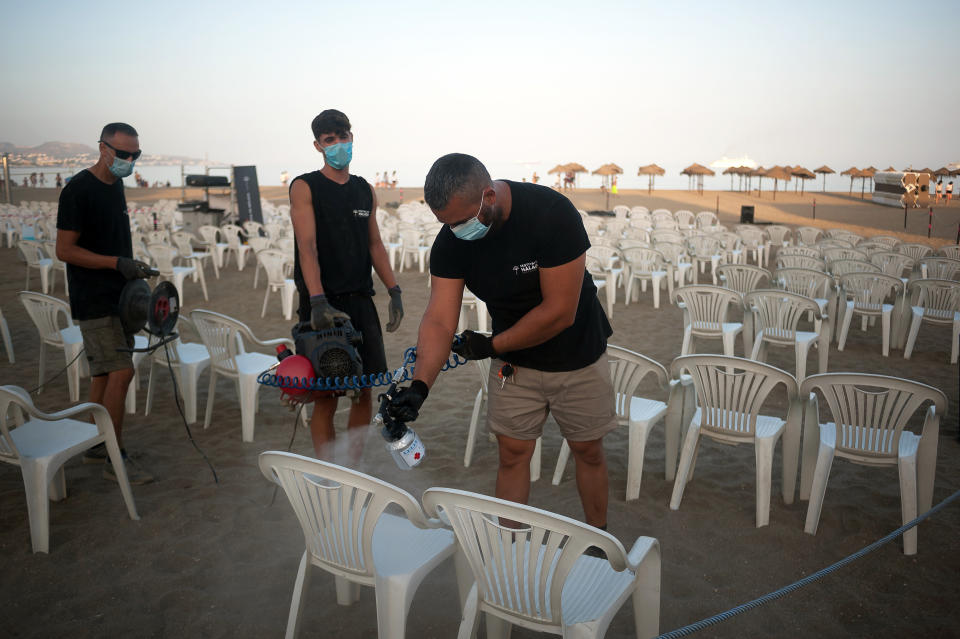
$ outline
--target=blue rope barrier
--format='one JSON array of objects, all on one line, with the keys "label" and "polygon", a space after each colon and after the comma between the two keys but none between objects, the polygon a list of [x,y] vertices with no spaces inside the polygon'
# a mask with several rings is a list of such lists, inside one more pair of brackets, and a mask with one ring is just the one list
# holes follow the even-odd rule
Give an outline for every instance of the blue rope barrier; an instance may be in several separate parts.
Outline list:
[{"label": "blue rope barrier", "polygon": [[[358,375],[348,377],[302,378],[276,375],[266,370],[258,376],[258,383],[269,386],[310,391],[339,391],[356,390],[381,386],[388,386],[395,381],[399,383],[411,380],[413,375],[412,365],[416,360],[416,347],[410,347],[405,350],[402,368],[402,375],[398,381],[394,379],[395,373],[387,372]],[[466,364],[468,360],[452,352],[446,363],[442,366],[441,371],[445,371]]]},{"label": "blue rope barrier", "polygon": [[829,566],[789,585],[731,609],[708,618],[660,635],[655,639],[674,639],[688,635],[711,626],[758,607],[771,601],[782,597],[818,580],[842,567],[890,542],[957,499],[960,494],[959,490],[923,514],[873,543]]}]

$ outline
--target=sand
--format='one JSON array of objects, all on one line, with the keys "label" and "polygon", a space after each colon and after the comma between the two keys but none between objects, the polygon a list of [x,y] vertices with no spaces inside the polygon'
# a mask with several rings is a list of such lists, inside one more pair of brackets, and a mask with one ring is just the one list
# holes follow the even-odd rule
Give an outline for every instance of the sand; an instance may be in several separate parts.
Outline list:
[{"label": "sand", "polygon": [[[278,404],[276,389],[263,389],[254,443],[241,443],[239,406],[229,382],[218,382],[212,427],[201,428],[209,378],[203,374],[199,386],[200,421],[191,431],[217,469],[219,485],[190,443],[173,402],[169,375],[158,369],[156,400],[150,416],[143,416],[148,366],[143,366],[137,414],[125,418],[125,445],[158,480],[133,489],[141,521],[128,519],[117,486],[100,478],[100,469],[74,460],[67,464],[68,499],[50,506],[50,555],[31,553],[23,484],[17,467],[0,465],[0,542],[4,559],[0,590],[4,605],[0,637],[281,637],[304,538],[282,492],[271,506],[273,489],[256,467],[259,452],[289,447],[294,416]],[[605,440],[610,470],[609,528],[628,548],[639,534],[659,538],[663,555],[661,630],[666,631],[725,610],[799,579],[862,548],[900,525],[899,488],[895,469],[879,470],[835,462],[817,536],[803,534],[806,501],[785,505],[780,497],[780,453],[775,454],[770,526],[754,528],[754,455],[750,446],[728,447],[705,441],[679,511],[667,508],[673,484],[663,478],[663,429],[657,426],[648,443],[639,500],[625,503],[626,433],[618,430]],[[919,527],[919,554],[905,558],[898,542],[889,545],[801,591],[693,636],[960,636],[956,615],[960,509],[955,504]],[[416,425],[430,456],[418,470],[401,473],[385,453],[379,433],[370,433],[359,468],[396,483],[418,497],[430,485],[493,493],[497,450],[485,437],[479,437],[472,467],[463,469],[464,440],[479,379],[474,365],[442,373]],[[948,364],[949,331],[923,327],[911,361],[896,350],[882,358],[878,328],[852,332],[845,352],[830,351],[830,369],[894,374],[932,384],[946,392],[951,405],[941,428],[934,504],[960,489],[957,432],[957,367]],[[262,338],[289,335],[276,295],[264,319],[259,317],[264,288],[252,289],[253,269],[228,266],[217,281],[208,269],[210,300],[203,303],[199,287],[188,281],[188,311],[202,307],[240,317]],[[614,310],[612,343],[635,349],[667,365],[681,351],[680,311],[669,303],[654,311],[649,292],[625,308],[621,292]],[[35,387],[37,380],[38,336],[16,295],[24,284],[24,267],[12,249],[0,248],[0,304],[14,337],[17,365],[0,362],[0,383]],[[359,638],[376,637],[374,592],[367,588],[352,607],[336,606],[332,577],[318,571],[310,588],[303,636]],[[409,637],[455,637],[459,618],[453,567],[448,563],[427,578],[414,599],[407,629]],[[548,420],[543,449],[543,477],[531,487],[531,504],[582,519],[570,463],[559,486],[549,484],[561,442],[554,423]],[[407,315],[398,332],[386,336],[388,362],[394,367],[415,338],[420,313],[427,299],[426,275],[409,270],[399,274]],[[840,195],[818,196],[818,217],[862,225],[867,211],[878,228],[896,227],[897,210],[858,203]],[[655,203],[669,208],[712,209],[716,197],[666,191],[649,200],[645,194],[623,194],[617,202]],[[756,218],[770,221],[804,214],[802,198],[778,194],[776,208],[764,192]],[[62,377],[34,398],[40,408],[53,411],[69,404]],[[632,637],[632,610],[624,606],[606,636]],[[729,220],[747,196],[721,193],[721,219]],[[291,450],[305,455],[313,452],[308,432],[297,429]],[[792,354],[771,349],[770,363],[793,371]],[[47,371],[60,370],[64,358],[55,350],[47,355]],[[385,318],[387,297],[378,282],[376,301]],[[774,414],[784,410],[779,395],[769,408]],[[644,387],[649,396],[666,397],[659,389]],[[539,636],[516,628],[514,638]],[[53,294],[64,297],[62,276]],[[90,380],[81,381],[81,394],[86,397]],[[395,191],[380,194],[384,203]]]}]

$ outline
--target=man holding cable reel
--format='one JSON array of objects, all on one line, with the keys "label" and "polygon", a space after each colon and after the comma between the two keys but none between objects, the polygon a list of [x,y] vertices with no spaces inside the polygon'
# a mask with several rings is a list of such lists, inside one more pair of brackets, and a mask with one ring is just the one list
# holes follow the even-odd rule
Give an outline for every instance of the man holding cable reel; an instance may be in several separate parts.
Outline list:
[{"label": "man holding cable reel", "polygon": [[[99,141],[100,156],[96,164],[74,176],[60,194],[58,209],[56,255],[66,264],[72,318],[78,321],[91,376],[90,401],[103,405],[110,415],[123,456],[130,484],[138,485],[153,481],[153,477],[128,458],[121,438],[126,394],[134,373],[130,349],[134,344],[133,335],[125,333],[120,320],[118,306],[121,293],[127,281],[157,275],[148,264],[132,259],[132,242],[122,179],[132,173],[135,162],[141,154],[137,131],[127,123],[110,123],[103,128]],[[83,462],[104,464],[103,476],[116,482],[116,476],[104,445],[100,444],[84,453]]]}]

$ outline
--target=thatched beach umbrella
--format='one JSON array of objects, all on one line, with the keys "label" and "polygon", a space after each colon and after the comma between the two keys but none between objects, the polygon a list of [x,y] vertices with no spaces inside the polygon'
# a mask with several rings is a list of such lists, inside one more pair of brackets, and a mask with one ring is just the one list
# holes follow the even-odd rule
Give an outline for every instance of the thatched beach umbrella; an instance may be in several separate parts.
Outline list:
[{"label": "thatched beach umbrella", "polygon": [[873,184],[872,180],[877,171],[877,169],[871,166],[862,170],[860,175],[862,184],[861,200],[864,196],[864,188],[865,180],[869,178],[871,181],[872,186],[871,191],[873,190]]},{"label": "thatched beach umbrella", "polygon": [[853,181],[859,172],[859,170],[854,166],[842,172],[841,171],[841,175],[845,175],[850,176],[850,186],[849,190],[848,195],[852,195],[852,187]]},{"label": "thatched beach umbrella", "polygon": [[952,172],[944,166],[934,172],[934,175],[938,177],[949,177]]},{"label": "thatched beach umbrella", "polygon": [[[592,172],[593,175],[601,175],[605,186],[609,186],[609,180],[610,176],[621,174],[623,173],[623,169],[614,163],[607,163]],[[610,192],[608,189],[606,196],[606,204],[605,208],[609,210],[609,200]]]},{"label": "thatched beach umbrella", "polygon": [[833,174],[836,172],[828,166],[824,165],[814,170],[814,173],[822,174],[823,178],[823,187],[822,191],[825,192],[825,176],[828,174]]},{"label": "thatched beach umbrella", "polygon": [[724,175],[730,175],[731,179],[731,183],[730,190],[733,191],[733,175],[740,175],[740,167],[734,167],[732,166],[725,169],[722,173]]},{"label": "thatched beach umbrella", "polygon": [[639,167],[637,175],[648,175],[648,195],[652,190],[654,185],[655,177],[658,175],[662,176],[666,173],[664,169],[655,164],[652,164]]},{"label": "thatched beach umbrella", "polygon": [[758,178],[758,198],[762,192],[762,178],[765,177],[766,171],[762,166],[759,166],[754,169],[751,169],[749,173],[746,174],[750,180],[748,183],[748,189],[750,189],[753,176]]},{"label": "thatched beach umbrella", "polygon": [[702,196],[703,192],[703,176],[707,175],[714,176],[716,172],[704,166],[697,163],[695,163],[680,171],[681,175],[687,175],[690,180],[697,179],[697,190]]},{"label": "thatched beach umbrella", "polygon": [[815,174],[809,170],[799,165],[791,170],[791,174],[795,177],[799,178],[800,184],[801,195],[803,195],[806,181],[811,179],[815,179]]},{"label": "thatched beach umbrella", "polygon": [[559,164],[554,167],[548,171],[548,174],[561,173],[565,172],[565,165],[561,164]]},{"label": "thatched beach umbrella", "polygon": [[886,172],[895,172],[896,170],[892,165],[885,169]]},{"label": "thatched beach umbrella", "polygon": [[778,166],[775,166],[765,172],[765,177],[774,179],[774,186],[773,199],[775,200],[778,182],[781,180],[785,182],[790,181],[792,175],[782,167]]},{"label": "thatched beach umbrella", "polygon": [[925,173],[931,176],[932,177],[930,178],[935,177],[935,172],[932,170],[928,168],[924,168],[917,172],[920,173]]}]

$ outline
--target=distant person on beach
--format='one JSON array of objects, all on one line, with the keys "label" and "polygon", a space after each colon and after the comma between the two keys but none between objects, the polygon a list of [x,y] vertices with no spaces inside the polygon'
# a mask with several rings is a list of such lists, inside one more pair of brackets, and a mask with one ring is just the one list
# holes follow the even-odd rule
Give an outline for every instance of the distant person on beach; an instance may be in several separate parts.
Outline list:
[{"label": "distant person on beach", "polygon": [[395,189],[398,183],[397,178],[397,173],[395,169],[392,173],[391,179],[390,186],[391,189]]},{"label": "distant person on beach", "polygon": [[536,184],[538,183],[540,178],[537,173],[538,172],[534,171],[532,177],[532,181],[535,185]]},{"label": "distant person on beach", "polygon": [[33,171],[30,175],[30,186],[34,188],[36,188],[37,184],[37,173]]},{"label": "distant person on beach", "polygon": [[24,175],[22,183],[23,187],[28,187],[28,177]]},{"label": "distant person on beach", "polygon": [[[134,347],[134,336],[126,333],[120,320],[118,306],[121,292],[128,280],[149,277],[150,265],[132,259],[132,240],[122,178],[130,175],[141,153],[137,131],[126,123],[111,123],[101,131],[98,163],[74,176],[60,194],[57,223],[56,256],[67,264],[68,285],[72,318],[78,321],[91,377],[90,401],[103,405],[109,411],[131,484],[144,484],[154,478],[127,458],[122,439],[125,398],[134,373],[131,354],[116,350]],[[116,476],[104,446],[100,444],[84,453],[83,462],[104,464],[103,476],[116,482]]]},{"label": "distant person on beach", "polygon": [[948,206],[952,198],[953,188],[953,181],[950,181],[946,187],[946,202]]},{"label": "distant person on beach", "polygon": [[467,330],[451,350],[469,360],[491,359],[487,426],[497,436],[499,452],[496,497],[526,504],[530,491],[529,464],[548,414],[552,413],[576,460],[577,484],[587,523],[605,530],[607,521],[608,481],[602,438],[617,426],[609,364],[604,355],[612,330],[599,301],[594,281],[584,267],[590,243],[579,213],[569,199],[546,187],[491,178],[483,164],[472,156],[456,153],[440,157],[429,170],[424,187],[425,200],[443,227],[433,244],[430,261],[431,279],[430,298],[419,328],[416,365],[412,383],[398,392],[387,408],[392,416],[403,421],[414,421],[443,364],[447,361],[458,322],[465,286],[486,303],[493,319],[493,336]]},{"label": "distant person on beach", "polygon": [[[389,292],[389,320],[385,329],[391,333],[399,328],[403,313],[401,294],[377,225],[377,200],[375,191],[365,179],[349,173],[353,138],[350,123],[345,113],[328,108],[315,117],[311,125],[315,147],[324,157],[323,169],[295,177],[290,188],[291,215],[296,242],[295,281],[299,295],[299,321],[319,331],[335,327],[340,320],[348,319],[363,336],[359,349],[364,374],[380,374],[387,370],[380,320],[372,297],[374,293],[371,266]],[[332,452],[327,446],[335,439],[334,420],[338,397],[315,398],[311,424],[312,440],[317,457],[332,459]],[[366,429],[372,418],[372,390],[365,387],[351,403],[348,424],[351,457],[358,461]]]},{"label": "distant person on beach", "polygon": [[289,173],[285,170],[283,170],[280,175],[281,183],[282,187],[287,187],[289,179]]},{"label": "distant person on beach", "polygon": [[45,187],[45,181],[46,183],[45,174],[41,172],[39,175],[39,184],[41,188]]},{"label": "distant person on beach", "polygon": [[611,179],[611,192],[613,195],[617,195],[618,193],[617,177],[614,175]]},{"label": "distant person on beach", "polygon": [[942,178],[937,181],[935,189],[935,193],[936,195],[935,199],[935,203],[939,204],[942,197],[943,184],[942,183]]},{"label": "distant person on beach", "polygon": [[55,180],[56,188],[62,188],[63,184],[63,180],[61,174],[57,172]]}]

